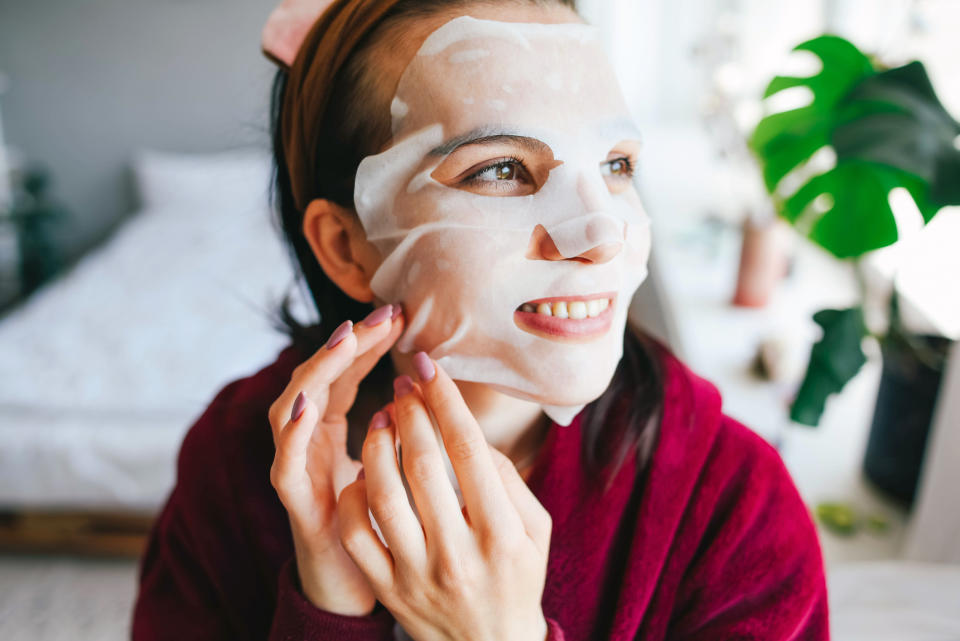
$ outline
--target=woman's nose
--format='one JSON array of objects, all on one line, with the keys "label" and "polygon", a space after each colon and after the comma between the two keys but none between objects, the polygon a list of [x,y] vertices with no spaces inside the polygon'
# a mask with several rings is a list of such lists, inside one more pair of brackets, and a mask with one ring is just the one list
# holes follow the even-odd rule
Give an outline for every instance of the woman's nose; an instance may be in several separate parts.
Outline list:
[{"label": "woman's nose", "polygon": [[[543,225],[539,224],[534,228],[528,247],[527,258],[535,260],[573,260],[581,262],[601,264],[610,261],[619,254],[623,247],[623,242],[612,238],[608,234],[595,232],[597,225],[588,223],[580,242],[572,243],[560,243],[559,247],[553,236]],[[559,237],[564,236],[567,229],[555,229],[554,234]]]},{"label": "woman's nose", "polygon": [[575,173],[575,185],[576,195],[570,194],[576,207],[580,209],[581,214],[546,227],[539,223],[534,229],[528,245],[527,258],[546,260],[575,260],[580,262],[601,264],[610,261],[622,251],[626,235],[625,221],[608,213],[612,204],[609,191],[598,170],[585,170]]}]

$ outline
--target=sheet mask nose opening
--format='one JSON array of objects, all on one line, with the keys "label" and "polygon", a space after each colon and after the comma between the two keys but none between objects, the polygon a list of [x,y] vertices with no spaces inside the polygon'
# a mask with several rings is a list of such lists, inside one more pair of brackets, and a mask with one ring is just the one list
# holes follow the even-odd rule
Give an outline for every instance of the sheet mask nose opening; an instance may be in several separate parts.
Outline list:
[{"label": "sheet mask nose opening", "polygon": [[625,231],[618,233],[617,223],[608,217],[594,217],[585,225],[585,237],[588,243],[596,245],[609,244],[612,239],[625,236]]},{"label": "sheet mask nose opening", "polygon": [[589,213],[589,214],[564,221],[550,227],[546,230],[561,255],[565,258],[572,258],[583,255],[601,246],[612,245],[622,246],[625,236],[625,221],[603,213]]}]

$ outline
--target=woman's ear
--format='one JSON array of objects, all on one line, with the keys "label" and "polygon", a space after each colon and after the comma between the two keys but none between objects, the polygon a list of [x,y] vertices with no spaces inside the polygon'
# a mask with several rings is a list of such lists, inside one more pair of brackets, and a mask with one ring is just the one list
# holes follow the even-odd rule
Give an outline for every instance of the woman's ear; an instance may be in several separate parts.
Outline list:
[{"label": "woman's ear", "polygon": [[319,264],[328,277],[349,296],[361,302],[371,302],[373,298],[370,281],[374,272],[381,262],[379,251],[369,242],[355,212],[325,199],[316,199],[310,202],[304,214],[303,232]]}]

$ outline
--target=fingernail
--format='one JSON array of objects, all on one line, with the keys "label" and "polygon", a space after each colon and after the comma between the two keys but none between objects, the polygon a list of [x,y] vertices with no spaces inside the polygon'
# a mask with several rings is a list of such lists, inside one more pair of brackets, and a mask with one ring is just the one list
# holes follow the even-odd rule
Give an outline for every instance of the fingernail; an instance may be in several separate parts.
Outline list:
[{"label": "fingernail", "polygon": [[430,382],[434,377],[436,372],[434,364],[424,351],[422,351],[415,354],[413,358],[413,365],[420,382]]},{"label": "fingernail", "polygon": [[393,304],[392,307],[391,320],[395,320],[399,316],[402,311],[400,304]]},{"label": "fingernail", "polygon": [[296,398],[291,412],[291,420],[295,422],[299,419],[305,409],[306,405],[306,399],[302,391],[301,391]]},{"label": "fingernail", "polygon": [[356,480],[363,480],[365,477],[365,471],[363,467],[362,466],[357,475]]},{"label": "fingernail", "polygon": [[362,322],[363,326],[372,327],[378,325],[391,317],[392,311],[392,305],[388,304],[378,308],[369,314]]},{"label": "fingernail", "polygon": [[332,333],[326,345],[326,349],[331,350],[337,346],[341,342],[353,331],[353,324],[351,320],[346,320]]},{"label": "fingernail", "polygon": [[411,378],[405,374],[396,378],[394,382],[394,388],[396,396],[403,396],[413,391],[413,382]]},{"label": "fingernail", "polygon": [[381,410],[374,414],[369,425],[369,431],[385,428],[389,425],[389,416],[385,411]]}]

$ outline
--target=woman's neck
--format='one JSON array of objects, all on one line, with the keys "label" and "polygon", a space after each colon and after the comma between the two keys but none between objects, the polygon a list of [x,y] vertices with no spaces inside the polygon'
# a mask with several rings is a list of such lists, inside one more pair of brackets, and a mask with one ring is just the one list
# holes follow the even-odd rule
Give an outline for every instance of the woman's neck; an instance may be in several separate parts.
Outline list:
[{"label": "woman's neck", "polygon": [[[551,423],[538,404],[513,397],[502,393],[485,384],[457,381],[457,385],[465,401],[490,444],[510,458],[525,479],[545,440]],[[395,368],[399,374],[407,373],[416,380],[411,361],[412,355],[399,354],[394,351],[392,355]]]},{"label": "woman's neck", "polygon": [[457,384],[468,406],[478,422],[489,443],[509,457],[522,472],[528,469],[535,459],[545,439],[551,423],[538,404],[512,397],[497,391],[484,384],[458,381]]}]

